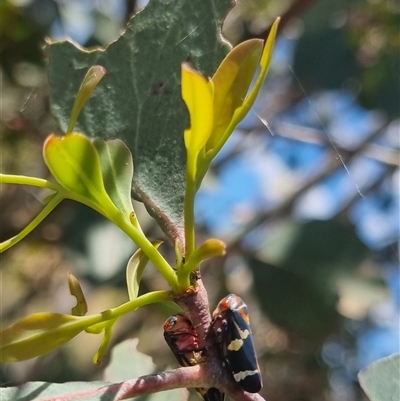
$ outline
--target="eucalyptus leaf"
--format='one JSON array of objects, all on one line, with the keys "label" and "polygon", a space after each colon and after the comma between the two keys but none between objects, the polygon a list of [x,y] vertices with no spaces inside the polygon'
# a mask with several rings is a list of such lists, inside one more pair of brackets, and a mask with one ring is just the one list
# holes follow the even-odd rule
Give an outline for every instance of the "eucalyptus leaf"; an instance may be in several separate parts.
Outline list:
[{"label": "eucalyptus leaf", "polygon": [[50,352],[64,344],[73,338],[87,327],[99,322],[104,318],[100,315],[87,316],[83,317],[53,313],[37,313],[28,316],[18,321],[0,332],[0,362],[12,362],[26,360]]},{"label": "eucalyptus leaf", "polygon": [[54,135],[49,136],[44,144],[43,153],[46,164],[54,178],[70,193],[71,197],[80,196],[87,203],[91,203],[104,209],[110,206],[111,201],[104,187],[102,171],[99,156],[96,149],[87,137],[78,133],[72,133],[62,137],[58,137]]},{"label": "eucalyptus leaf", "polygon": [[[147,256],[143,252],[141,249],[138,249],[130,259],[127,265],[126,272],[126,279],[129,297],[129,301],[137,298],[139,291],[139,287],[141,278],[144,270],[149,260]],[[158,241],[152,244],[157,248],[161,245],[162,241]]]},{"label": "eucalyptus leaf", "polygon": [[107,382],[95,381],[90,382],[71,382],[65,383],[29,382],[16,387],[4,388],[0,388],[0,399],[3,401],[37,401],[62,400],[97,401],[113,401],[119,388]]},{"label": "eucalyptus leaf", "polygon": [[184,133],[185,144],[187,151],[187,171],[190,179],[194,181],[196,176],[196,166],[198,154],[207,142],[212,131],[213,125],[213,84],[198,72],[189,66],[187,62],[182,65],[182,97],[188,108],[190,115],[190,127]]},{"label": "eucalyptus leaf", "polygon": [[[118,382],[136,377],[152,374],[156,372],[157,368],[151,357],[137,350],[138,340],[136,339],[130,339],[122,342],[113,347],[109,364],[104,372],[104,378],[113,382]],[[188,398],[188,394],[187,390],[182,388],[141,396],[134,399],[138,401],[186,401]]]},{"label": "eucalyptus leaf", "polygon": [[351,275],[363,260],[368,256],[369,252],[365,245],[358,239],[353,229],[343,225],[334,220],[328,221],[311,221],[300,223],[290,220],[286,220],[273,227],[261,248],[257,252],[255,258],[249,258],[249,264],[254,276],[254,290],[263,309],[273,321],[312,340],[317,343],[316,339],[321,340],[339,324],[340,318],[337,308],[339,297],[337,290],[337,279],[345,274]]},{"label": "eucalyptus leaf", "polygon": [[93,360],[95,364],[100,364],[101,360],[106,354],[109,342],[110,342],[113,327],[117,319],[116,319],[109,321],[105,326],[104,331],[103,338],[99,348],[94,357]]},{"label": "eucalyptus leaf", "polygon": [[110,358],[110,362],[104,372],[103,379],[113,382],[118,382],[145,375],[151,374],[156,371],[156,367],[151,357],[137,350],[138,339],[130,339],[123,341],[113,347]]},{"label": "eucalyptus leaf", "polygon": [[79,282],[75,276],[71,273],[69,273],[68,276],[68,282],[70,293],[75,297],[77,301],[77,305],[76,306],[72,308],[71,313],[72,315],[77,316],[82,316],[86,315],[88,309],[87,308],[87,303],[83,292]]},{"label": "eucalyptus leaf", "polygon": [[91,94],[100,81],[106,73],[106,71],[104,67],[96,65],[90,68],[89,69],[82,83],[75,100],[70,119],[67,131],[66,133],[71,133],[75,125],[76,120],[80,113],[83,107],[89,98]]},{"label": "eucalyptus leaf", "polygon": [[214,115],[216,119],[213,135],[207,144],[207,150],[212,149],[217,145],[229,124],[236,109],[242,106],[243,102],[246,97],[248,90],[254,76],[262,52],[263,44],[263,40],[253,39],[242,43],[235,47],[226,57],[221,64],[213,77],[214,89],[215,89],[214,98]]},{"label": "eucalyptus leaf", "polygon": [[362,388],[370,401],[398,401],[400,396],[400,354],[395,354],[372,363],[364,369],[359,372],[358,379]]},{"label": "eucalyptus leaf", "polygon": [[133,211],[131,197],[131,186],[133,174],[133,165],[132,156],[129,150],[123,142],[119,140],[111,140],[107,141],[97,138],[92,142],[97,150],[100,160],[104,185],[107,193],[116,206],[122,211],[129,214]]},{"label": "eucalyptus leaf", "polygon": [[220,39],[220,28],[223,20],[232,5],[232,0],[204,0],[193,5],[193,0],[151,0],[145,9],[132,18],[122,36],[105,49],[86,50],[66,41],[52,43],[49,47],[49,72],[51,108],[62,129],[66,130],[75,97],[88,68],[94,65],[106,67],[107,73],[89,99],[78,119],[76,129],[92,137],[118,138],[124,141],[132,152],[134,163],[134,194],[136,199],[143,201],[150,213],[169,236],[174,239],[179,238],[184,247],[183,222],[183,206],[186,156],[183,141],[183,130],[188,127],[188,115],[180,94],[180,73],[181,63],[188,60],[204,75],[211,76],[229,49]]}]

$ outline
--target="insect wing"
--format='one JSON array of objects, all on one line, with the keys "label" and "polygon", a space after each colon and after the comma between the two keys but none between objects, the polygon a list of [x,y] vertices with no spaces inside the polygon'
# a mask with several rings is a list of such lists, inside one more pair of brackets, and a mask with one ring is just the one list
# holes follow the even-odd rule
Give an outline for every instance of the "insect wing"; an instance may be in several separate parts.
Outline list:
[{"label": "insect wing", "polygon": [[[202,357],[198,342],[198,336],[189,319],[184,314],[178,314],[169,317],[164,324],[164,337],[169,347],[175,356],[179,364],[184,367],[196,365],[201,362]],[[205,401],[224,401],[225,395],[216,388],[196,388],[196,390]]]},{"label": "insect wing", "polygon": [[197,334],[191,324],[190,320],[184,314],[178,314],[169,317],[164,324],[164,336],[165,340],[181,366],[192,366],[198,364],[201,358],[201,352],[199,349],[198,338]]},{"label": "insect wing", "polygon": [[259,392],[262,387],[262,380],[257,361],[250,325],[248,310],[246,305],[241,298],[234,294],[230,294],[221,300],[213,314],[214,319],[213,324],[213,329],[216,336],[216,340],[221,344],[222,357],[228,365],[235,380],[242,388],[248,392],[253,393]]},{"label": "insect wing", "polygon": [[243,318],[241,314],[234,310],[230,310],[228,314],[226,332],[227,330],[225,348],[226,346],[226,359],[232,371],[233,376],[236,382],[246,391],[252,393],[256,393],[260,391],[262,387],[262,380],[257,361],[251,329],[249,325]]},{"label": "insect wing", "polygon": [[187,354],[183,352],[179,351],[179,350],[176,344],[176,339],[169,333],[164,332],[164,338],[168,345],[171,350],[172,351],[180,366],[191,366],[191,364]]}]

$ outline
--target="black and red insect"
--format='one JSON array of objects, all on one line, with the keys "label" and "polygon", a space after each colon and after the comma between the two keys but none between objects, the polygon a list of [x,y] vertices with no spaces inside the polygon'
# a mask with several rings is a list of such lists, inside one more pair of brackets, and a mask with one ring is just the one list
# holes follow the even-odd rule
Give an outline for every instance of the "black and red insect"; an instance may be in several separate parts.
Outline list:
[{"label": "black and red insect", "polygon": [[221,354],[223,360],[232,374],[235,381],[246,391],[252,393],[256,393],[260,391],[262,387],[262,380],[255,351],[247,306],[240,297],[234,294],[230,294],[221,300],[213,313],[212,329],[220,346]]},{"label": "black and red insect", "polygon": [[[177,314],[169,317],[164,324],[164,338],[181,366],[193,366],[203,362],[204,358],[203,351],[200,347],[198,335],[191,322],[185,314]],[[205,401],[224,401],[224,394],[220,392],[217,388],[196,388],[197,391]]]}]

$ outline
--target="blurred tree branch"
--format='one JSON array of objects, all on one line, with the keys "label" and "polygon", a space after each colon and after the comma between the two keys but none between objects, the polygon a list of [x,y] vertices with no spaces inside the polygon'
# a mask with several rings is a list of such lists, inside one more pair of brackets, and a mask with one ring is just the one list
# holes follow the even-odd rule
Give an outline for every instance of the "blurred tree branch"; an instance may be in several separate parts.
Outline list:
[{"label": "blurred tree branch", "polygon": [[290,212],[294,204],[300,196],[313,186],[329,176],[338,170],[345,167],[358,156],[362,155],[365,149],[369,147],[371,141],[378,137],[382,134],[388,123],[385,123],[380,127],[365,138],[354,151],[348,151],[336,146],[330,151],[329,160],[325,166],[311,178],[292,191],[292,193],[287,195],[286,199],[276,206],[264,212],[258,214],[241,229],[236,231],[227,241],[230,249],[240,247],[241,239],[247,234],[270,219],[279,217]]},{"label": "blurred tree branch", "polygon": [[[307,143],[323,146],[328,145],[327,136],[324,131],[308,127],[304,127],[288,123],[280,122],[273,125],[273,133],[285,138]],[[341,147],[335,143],[335,146],[339,153],[343,154],[360,153],[367,157],[388,165],[395,166],[399,166],[400,162],[400,151],[395,149],[376,144],[369,143],[362,147],[362,149],[358,148],[351,150]],[[267,129],[261,126],[251,130],[251,132],[261,132]],[[381,127],[378,131],[382,131]]]},{"label": "blurred tree branch", "polygon": [[[294,0],[290,6],[282,16],[281,15],[281,20],[279,26],[279,30],[282,31],[287,25],[290,22],[295,18],[300,16],[310,7],[318,0]],[[258,38],[263,39],[268,36],[270,30],[272,26],[272,22],[269,27],[266,29],[253,35],[249,35],[248,39],[253,38]]]},{"label": "blurred tree branch", "polygon": [[[385,179],[390,176],[395,172],[398,167],[395,165],[391,165],[383,171],[376,177],[367,183],[363,188],[362,193],[364,197],[368,193],[376,191],[380,186]],[[342,205],[341,211],[336,215],[340,218],[345,219],[345,217],[349,211],[349,210],[356,202],[360,200],[360,196],[359,193],[356,193]]]}]

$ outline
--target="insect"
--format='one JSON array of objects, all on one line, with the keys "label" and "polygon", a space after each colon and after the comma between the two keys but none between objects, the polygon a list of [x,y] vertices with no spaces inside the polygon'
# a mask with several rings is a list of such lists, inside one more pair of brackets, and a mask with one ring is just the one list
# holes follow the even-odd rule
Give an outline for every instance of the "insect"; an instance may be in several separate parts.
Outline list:
[{"label": "insect", "polygon": [[234,294],[230,294],[221,300],[213,313],[212,329],[220,346],[222,358],[232,374],[235,381],[246,391],[252,393],[258,393],[262,387],[262,380],[256,356],[250,325],[248,310],[246,305],[240,297]]},{"label": "insect", "polygon": [[[198,336],[190,320],[183,314],[177,314],[169,317],[164,324],[164,337],[168,345],[174,354],[179,364],[184,367],[197,365],[204,360],[203,351],[200,349]],[[205,401],[224,401],[224,394],[220,392],[217,388],[196,388],[196,390]]]},{"label": "insect", "polygon": [[164,324],[164,338],[181,366],[191,366],[199,364],[202,360],[202,351],[199,345],[199,341],[197,333],[193,327],[191,321],[183,314],[177,314],[169,317]]}]

